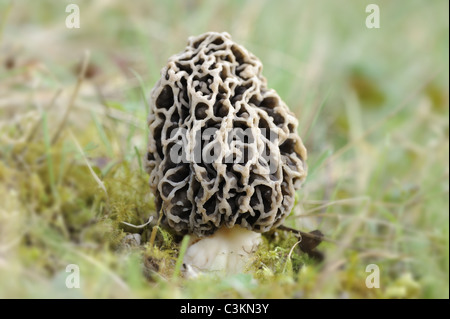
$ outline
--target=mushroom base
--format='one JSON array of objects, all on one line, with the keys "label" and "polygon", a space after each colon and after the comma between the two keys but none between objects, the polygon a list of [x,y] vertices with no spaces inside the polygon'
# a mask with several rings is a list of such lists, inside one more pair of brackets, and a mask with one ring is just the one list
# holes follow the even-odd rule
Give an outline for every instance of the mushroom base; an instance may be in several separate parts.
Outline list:
[{"label": "mushroom base", "polygon": [[261,241],[261,234],[246,229],[238,226],[231,228],[223,227],[216,231],[214,235],[201,239],[193,240],[187,250],[184,257],[183,272],[186,277],[194,277],[201,273],[208,272],[214,272],[228,274],[234,274],[243,272],[250,261],[252,253],[254,253]]}]

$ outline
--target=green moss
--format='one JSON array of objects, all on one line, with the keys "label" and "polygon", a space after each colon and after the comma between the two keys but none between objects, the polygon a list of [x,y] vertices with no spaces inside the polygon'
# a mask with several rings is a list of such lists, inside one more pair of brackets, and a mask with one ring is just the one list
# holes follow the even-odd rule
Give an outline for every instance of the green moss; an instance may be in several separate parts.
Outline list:
[{"label": "green moss", "polygon": [[[4,21],[2,43],[7,48],[19,46],[21,51],[1,51],[0,90],[2,94],[0,115],[0,297],[21,297],[154,298],[412,298],[448,298],[449,242],[448,205],[448,73],[438,70],[448,70],[448,2],[437,0],[425,5],[418,2],[392,4],[381,13],[396,18],[383,20],[382,27],[373,32],[360,27],[363,5],[353,11],[339,4],[307,2],[261,5],[252,19],[236,19],[237,3],[225,4],[214,1],[195,4],[197,11],[165,1],[149,7],[145,1],[128,6],[119,1],[108,1],[108,9],[115,14],[94,19],[85,15],[82,30],[60,34],[56,46],[45,46],[45,57],[28,46],[29,35],[14,37],[23,27],[23,20],[31,23],[34,37],[45,31],[44,41],[55,43],[45,28],[61,25],[61,12],[57,6],[15,2]],[[145,171],[147,96],[168,56],[182,49],[188,36],[215,29],[227,30],[240,42],[261,58],[270,87],[275,87],[299,120],[299,130],[308,149],[310,174],[304,187],[296,195],[295,206],[286,223],[291,227],[307,231],[317,228],[334,242],[323,242],[318,248],[326,257],[320,264],[301,251],[293,234],[277,230],[265,235],[245,274],[223,277],[205,275],[188,281],[175,273],[181,239],[156,224],[157,214]],[[98,71],[94,78],[85,79],[62,131],[56,132],[77,79],[72,70],[80,44],[96,43],[91,52]],[[79,264],[82,276],[82,288],[69,294],[64,282],[67,264]],[[368,264],[377,264],[380,269],[380,288],[366,288]],[[149,20],[160,30],[166,30],[168,37],[144,28]],[[151,216],[154,222],[146,228],[133,228],[122,223],[145,224]],[[128,21],[131,16],[136,23],[132,27],[121,28],[119,21]],[[133,244],[132,233],[140,235],[141,245]],[[156,236],[151,247],[149,241],[153,228]],[[82,152],[75,146],[74,138],[80,144]],[[290,41],[293,34],[302,41]],[[268,21],[277,21],[275,30]],[[178,19],[169,19],[175,11]]]}]

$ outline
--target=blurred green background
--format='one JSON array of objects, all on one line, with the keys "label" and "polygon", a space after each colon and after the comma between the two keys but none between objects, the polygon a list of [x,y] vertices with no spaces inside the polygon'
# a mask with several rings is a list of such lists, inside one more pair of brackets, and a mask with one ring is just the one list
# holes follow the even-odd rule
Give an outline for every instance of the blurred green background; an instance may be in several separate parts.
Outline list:
[{"label": "blurred green background", "polygon": [[[286,0],[210,1],[12,1],[0,0],[0,298],[69,297],[104,298],[108,297],[193,298],[203,297],[326,298],[449,298],[449,69],[449,2],[444,0],[423,1],[290,1]],[[308,150],[309,177],[298,195],[297,203],[285,225],[306,231],[320,229],[330,241],[319,246],[326,259],[318,264],[294,248],[296,239],[280,233],[268,234],[255,262],[256,274],[219,278],[181,279],[177,274],[178,239],[158,228],[154,248],[149,242],[150,229],[143,232],[140,244],[129,240],[132,230],[123,226],[122,221],[140,224],[156,214],[141,162],[146,150],[147,97],[168,57],[184,49],[188,37],[210,31],[228,31],[235,40],[261,59],[269,87],[274,88],[299,119],[299,132]],[[80,266],[81,289],[67,289],[65,285],[67,264]],[[366,5],[376,3],[380,10],[380,29],[366,28]],[[381,288],[368,289],[365,284],[368,264],[379,265]],[[80,29],[66,28],[67,4],[78,4],[80,12]],[[82,59],[89,61],[85,78],[78,79]]]}]

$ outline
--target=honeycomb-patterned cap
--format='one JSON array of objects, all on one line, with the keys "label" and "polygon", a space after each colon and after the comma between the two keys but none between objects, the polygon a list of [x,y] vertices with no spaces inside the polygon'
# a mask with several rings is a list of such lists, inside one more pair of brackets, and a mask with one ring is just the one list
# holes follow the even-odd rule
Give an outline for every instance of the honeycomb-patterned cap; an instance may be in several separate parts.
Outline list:
[{"label": "honeycomb-patterned cap", "polygon": [[150,176],[150,186],[155,195],[157,210],[163,214],[162,222],[180,234],[190,233],[201,237],[213,234],[218,228],[225,226],[230,228],[236,225],[258,232],[264,232],[281,224],[294,205],[295,192],[306,177],[306,150],[297,132],[298,121],[274,90],[267,88],[266,80],[262,75],[262,65],[259,59],[232,40],[228,33],[211,32],[195,37],[190,37],[184,51],[171,57],[161,72],[161,77],[151,92],[150,114],[148,119],[149,139],[146,168]]}]

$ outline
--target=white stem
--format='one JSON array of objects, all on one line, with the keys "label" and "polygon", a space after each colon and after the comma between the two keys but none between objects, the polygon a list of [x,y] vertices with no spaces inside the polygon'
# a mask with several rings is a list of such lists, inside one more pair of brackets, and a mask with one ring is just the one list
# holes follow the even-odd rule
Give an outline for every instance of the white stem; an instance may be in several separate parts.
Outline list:
[{"label": "white stem", "polygon": [[184,257],[184,272],[187,277],[191,277],[196,275],[201,272],[209,272],[207,271],[222,272],[228,274],[234,274],[243,272],[251,258],[252,253],[254,252],[261,241],[261,234],[254,232],[238,226],[236,226],[230,229],[225,227],[220,228],[214,235],[199,240],[189,246]]}]

